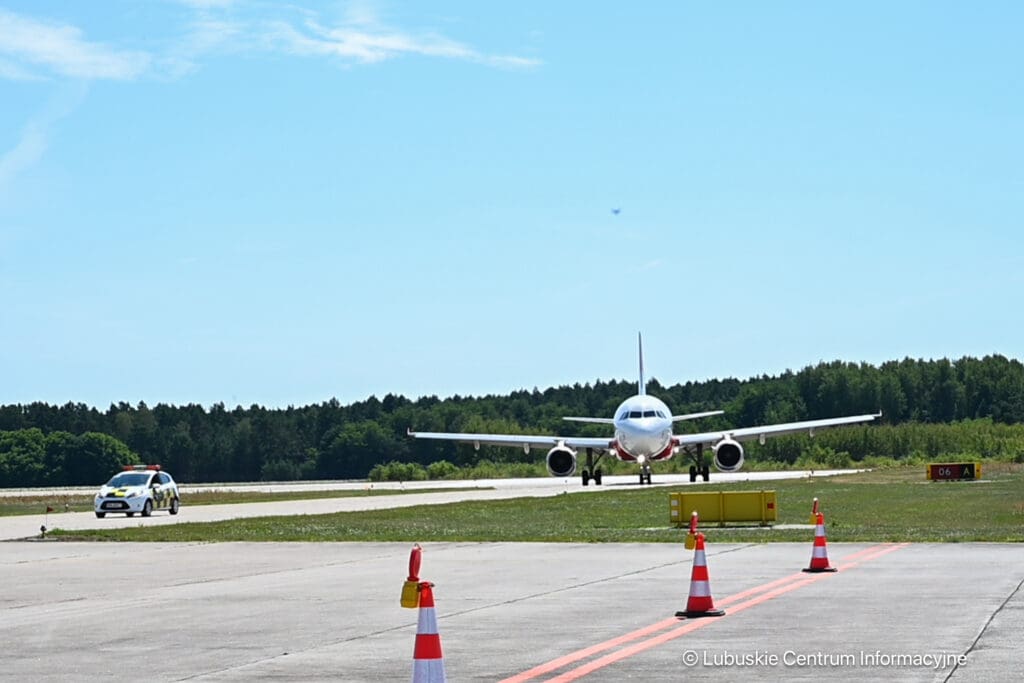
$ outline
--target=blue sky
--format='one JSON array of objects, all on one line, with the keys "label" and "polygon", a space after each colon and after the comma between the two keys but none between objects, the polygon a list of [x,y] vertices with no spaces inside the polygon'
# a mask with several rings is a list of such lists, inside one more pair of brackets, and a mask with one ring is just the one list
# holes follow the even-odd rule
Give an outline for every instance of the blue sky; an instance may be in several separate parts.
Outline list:
[{"label": "blue sky", "polygon": [[0,3],[0,403],[80,401],[103,409],[113,402],[300,405],[337,398],[345,404],[374,395],[477,395],[636,375],[636,333],[644,332],[647,372],[665,383],[771,374],[834,359],[878,363],[903,357],[1022,356],[1024,93],[1021,3],[826,3],[272,2],[242,0]]}]

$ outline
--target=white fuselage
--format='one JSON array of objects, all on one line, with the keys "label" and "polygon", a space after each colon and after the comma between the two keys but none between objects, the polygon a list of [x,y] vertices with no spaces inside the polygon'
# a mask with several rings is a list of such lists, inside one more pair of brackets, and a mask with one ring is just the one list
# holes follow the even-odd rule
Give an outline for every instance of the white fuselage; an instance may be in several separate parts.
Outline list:
[{"label": "white fuselage", "polygon": [[664,402],[652,396],[644,394],[630,397],[621,403],[617,409],[614,418],[615,452],[619,459],[643,463],[647,461],[664,459],[672,456],[674,451],[672,414]]}]

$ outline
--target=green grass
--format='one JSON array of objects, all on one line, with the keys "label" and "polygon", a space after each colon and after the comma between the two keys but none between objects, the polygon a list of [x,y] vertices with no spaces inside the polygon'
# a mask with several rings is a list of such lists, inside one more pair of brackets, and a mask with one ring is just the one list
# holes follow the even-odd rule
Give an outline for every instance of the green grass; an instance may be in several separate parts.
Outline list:
[{"label": "green grass", "polygon": [[[581,495],[563,494],[552,497],[448,504],[375,511],[306,516],[286,516],[93,531],[53,531],[53,535],[70,540],[163,541],[525,541],[572,542],[679,542],[685,531],[669,527],[668,486]],[[779,524],[808,524],[812,498],[818,497],[826,517],[829,541],[881,542],[885,541],[952,542],[985,541],[1024,542],[1024,465],[985,463],[983,482],[926,482],[923,467],[899,468],[835,477],[724,485],[712,483],[698,486],[695,490],[776,490],[779,509]],[[813,534],[810,530],[704,526],[709,542],[809,541]]]},{"label": "green grass", "polygon": [[[376,488],[368,485],[361,490],[303,491],[268,493],[264,492],[241,492],[213,489],[192,493],[183,493],[181,497],[183,506],[230,504],[352,497],[361,497],[435,492],[448,489],[435,489],[427,488],[402,490],[398,489]],[[94,508],[94,495],[38,495],[11,497],[0,497],[0,516],[25,515],[37,515],[43,513],[47,507],[52,507],[55,512],[92,512]]]}]

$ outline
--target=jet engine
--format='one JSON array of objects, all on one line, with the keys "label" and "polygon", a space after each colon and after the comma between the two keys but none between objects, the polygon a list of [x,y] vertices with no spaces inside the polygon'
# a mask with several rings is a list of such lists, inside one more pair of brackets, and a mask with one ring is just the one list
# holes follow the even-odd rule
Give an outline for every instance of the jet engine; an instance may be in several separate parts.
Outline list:
[{"label": "jet engine", "polygon": [[730,438],[725,438],[716,443],[713,447],[714,455],[714,463],[717,469],[724,472],[734,472],[739,470],[742,466],[744,462],[744,452],[741,444]]},{"label": "jet engine", "polygon": [[549,451],[546,458],[547,469],[552,476],[559,477],[568,477],[573,475],[576,470],[576,452],[560,443]]}]

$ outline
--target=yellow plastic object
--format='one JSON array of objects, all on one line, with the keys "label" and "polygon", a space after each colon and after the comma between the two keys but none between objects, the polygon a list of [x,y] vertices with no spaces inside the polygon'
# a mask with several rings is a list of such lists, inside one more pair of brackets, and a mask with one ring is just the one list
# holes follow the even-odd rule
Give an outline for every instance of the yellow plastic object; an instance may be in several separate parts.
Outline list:
[{"label": "yellow plastic object", "polygon": [[757,523],[764,525],[778,520],[778,506],[775,490],[759,490],[761,491],[710,492],[690,493],[684,492],[670,493],[670,523],[678,527],[689,525],[690,515],[680,515],[681,510],[696,511],[702,523],[717,523],[721,525],[727,522],[740,522]]},{"label": "yellow plastic object", "polygon": [[685,548],[688,550],[693,550],[695,547],[696,535],[692,533],[688,533],[685,540]]},{"label": "yellow plastic object", "polygon": [[419,605],[419,583],[416,581],[410,581],[408,580],[404,582],[401,594],[401,606],[405,608],[417,608]]}]

